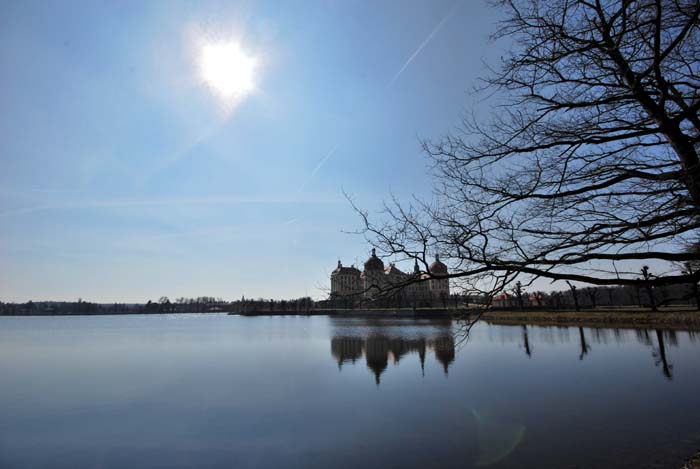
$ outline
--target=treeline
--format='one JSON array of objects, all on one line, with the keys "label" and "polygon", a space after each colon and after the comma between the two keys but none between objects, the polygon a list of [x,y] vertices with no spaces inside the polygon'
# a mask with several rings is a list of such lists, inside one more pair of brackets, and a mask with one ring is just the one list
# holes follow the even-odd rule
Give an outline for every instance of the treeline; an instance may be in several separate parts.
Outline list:
[{"label": "treeline", "polygon": [[173,302],[167,297],[163,296],[156,301],[149,301],[145,303],[118,303],[108,304],[88,302],[81,299],[74,302],[40,301],[39,302],[29,301],[25,303],[16,303],[0,302],[0,315],[9,316],[75,315],[145,314],[211,313],[242,312],[259,312],[268,311],[273,312],[290,311],[303,312],[314,308],[317,304],[309,297],[285,300],[257,299],[248,299],[244,297],[239,300],[227,301],[216,297],[178,298]]},{"label": "treeline", "polygon": [[[37,302],[31,301],[24,303],[12,303],[0,302],[0,316],[36,316],[59,315],[99,315],[122,314],[142,314],[152,312],[147,310],[145,304],[125,304],[121,303],[107,304],[102,304],[84,301],[80,299],[74,302],[40,301]],[[157,313],[166,311],[154,311]]]},{"label": "treeline", "polygon": [[[578,287],[570,283],[567,290],[546,292],[529,290],[519,282],[515,286],[494,297],[491,305],[496,308],[515,308],[578,309],[590,309],[600,307],[617,307],[630,306],[650,309],[654,310],[663,306],[686,306],[700,307],[700,297],[698,285],[690,284],[682,284],[654,287],[619,286],[609,287]],[[484,298],[474,297],[470,299],[475,303],[483,303],[488,301]]]},{"label": "treeline", "polygon": [[300,298],[283,300],[263,299],[247,299],[244,297],[239,300],[230,303],[234,311],[240,313],[271,312],[303,312],[318,308],[323,302],[317,302],[309,297],[304,297]]},{"label": "treeline", "polygon": [[697,285],[676,285],[648,288],[641,288],[629,286],[605,287],[578,287],[569,284],[569,290],[544,292],[529,288],[517,282],[513,287],[491,298],[478,295],[451,295],[438,298],[423,298],[418,302],[395,295],[366,302],[351,297],[317,301],[309,297],[279,300],[259,298],[251,299],[243,297],[239,300],[227,301],[217,297],[177,298],[174,302],[164,296],[155,301],[137,304],[122,303],[104,304],[84,301],[68,302],[43,301],[39,302],[11,303],[0,302],[0,315],[11,316],[144,314],[217,313],[303,313],[313,310],[343,308],[432,308],[458,309],[488,306],[497,309],[545,309],[550,310],[573,309],[590,309],[610,307],[636,307],[654,309],[664,306],[699,306],[700,298]]},{"label": "treeline", "polygon": [[[25,315],[29,316],[34,315],[83,315],[106,314],[116,314],[112,313],[104,312],[105,305],[87,302],[80,299],[75,302],[57,302],[49,301],[37,302],[29,301],[25,303],[10,303],[0,302],[0,315]],[[118,307],[123,315],[132,305],[109,305],[109,308]]]},{"label": "treeline", "polygon": [[307,311],[316,307],[317,303],[309,297],[279,300],[259,298],[255,299],[248,299],[243,296],[240,300],[226,301],[220,298],[209,297],[187,298],[179,298],[172,302],[166,297],[161,297],[158,302],[149,302],[143,307],[145,313],[205,313],[228,312],[242,313],[263,312],[280,312],[284,311],[295,312]]}]

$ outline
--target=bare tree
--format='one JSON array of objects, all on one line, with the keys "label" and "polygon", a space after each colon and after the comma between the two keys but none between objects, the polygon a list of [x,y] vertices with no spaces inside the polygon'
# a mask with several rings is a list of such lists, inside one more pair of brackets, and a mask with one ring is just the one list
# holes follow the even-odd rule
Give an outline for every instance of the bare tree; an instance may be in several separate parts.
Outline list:
[{"label": "bare tree", "polygon": [[[700,270],[700,262],[696,261],[686,261],[677,265],[683,273],[691,277]],[[696,307],[700,312],[700,288],[697,281],[689,281],[688,286],[690,291],[686,298],[688,299],[692,298],[695,302]],[[700,242],[696,242],[686,247],[690,251],[700,252]]]},{"label": "bare tree", "polygon": [[598,289],[594,287],[589,287],[584,290],[586,294],[587,295],[593,309],[595,309],[597,305],[597,303]]},{"label": "bare tree", "polygon": [[[649,301],[649,306],[653,312],[657,310],[655,297],[653,287],[646,282],[645,288]],[[644,265],[641,271],[643,280],[649,280],[654,276],[650,272],[648,266]]]},{"label": "bare tree", "polygon": [[402,204],[392,199],[378,223],[360,209],[368,239],[386,253],[417,260],[427,268],[427,251],[437,252],[456,269],[449,275],[471,289],[494,292],[517,277],[584,282],[588,284],[645,287],[698,282],[700,272],[675,269],[650,278],[638,277],[639,262],[666,263],[700,261],[700,252],[684,249],[690,239],[697,239],[700,223],[700,117],[700,29],[698,0],[504,0],[495,3],[508,12],[494,39],[511,39],[512,49],[497,70],[492,70],[480,90],[496,101],[491,121],[465,118],[460,130],[437,141],[424,141],[424,149],[431,160],[435,179],[433,200]]},{"label": "bare tree", "polygon": [[524,310],[523,291],[522,287],[522,283],[518,280],[515,285],[514,292],[516,296],[518,304],[519,310],[522,311]]},{"label": "bare tree", "polygon": [[577,286],[573,284],[567,280],[566,282],[568,285],[571,291],[575,307],[575,310],[578,311],[580,310],[580,307],[578,299]]}]

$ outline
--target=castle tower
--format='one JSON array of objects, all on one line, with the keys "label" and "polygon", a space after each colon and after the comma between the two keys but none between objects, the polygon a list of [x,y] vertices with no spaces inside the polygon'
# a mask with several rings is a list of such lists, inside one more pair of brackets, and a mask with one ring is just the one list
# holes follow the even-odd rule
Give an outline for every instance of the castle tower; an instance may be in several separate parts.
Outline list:
[{"label": "castle tower", "polygon": [[376,255],[376,251],[373,247],[370,258],[364,263],[364,270],[362,277],[365,297],[370,298],[376,296],[380,289],[385,287],[384,262]]},{"label": "castle tower", "polygon": [[362,290],[362,285],[361,272],[353,266],[349,267],[344,267],[339,259],[338,262],[337,267],[331,274],[331,298],[350,297],[359,294]]},{"label": "castle tower", "polygon": [[429,267],[429,273],[436,278],[431,278],[429,281],[429,289],[434,298],[443,298],[449,296],[449,278],[439,278],[442,276],[448,276],[448,269],[446,265],[440,261],[439,256],[436,254],[434,262]]}]

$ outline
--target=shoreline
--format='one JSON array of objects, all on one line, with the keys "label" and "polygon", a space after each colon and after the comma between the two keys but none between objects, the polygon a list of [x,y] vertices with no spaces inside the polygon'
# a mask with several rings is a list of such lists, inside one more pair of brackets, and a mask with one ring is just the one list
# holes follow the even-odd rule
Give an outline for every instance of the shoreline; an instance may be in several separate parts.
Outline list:
[{"label": "shoreline", "polygon": [[498,325],[523,325],[574,327],[586,327],[599,328],[620,327],[640,329],[658,328],[671,329],[700,330],[700,313],[693,311],[682,311],[674,310],[654,312],[615,311],[609,310],[607,311],[506,311],[489,311],[482,313],[481,319],[491,324]]},{"label": "shoreline", "polygon": [[187,314],[218,314],[237,315],[246,317],[263,316],[326,316],[334,318],[411,319],[449,319],[472,318],[479,314],[479,319],[494,325],[522,325],[568,327],[585,327],[600,328],[621,327],[643,329],[655,328],[672,329],[700,330],[700,311],[671,309],[656,312],[627,310],[591,310],[577,311],[527,310],[523,311],[511,310],[487,310],[479,313],[475,311],[437,308],[407,309],[385,308],[387,309],[323,309],[303,311],[272,311],[264,310],[249,312],[205,312],[197,313],[181,312],[159,313],[117,313],[95,314],[43,314],[21,315],[1,315],[7,317],[56,317],[95,316],[123,316],[138,315],[157,316]]},{"label": "shoreline", "polygon": [[666,310],[654,312],[648,311],[615,310],[583,311],[540,311],[488,310],[480,313],[453,309],[429,309],[407,310],[387,309],[385,310],[317,310],[306,312],[296,312],[264,311],[241,313],[227,313],[231,315],[251,316],[320,315],[338,318],[346,317],[369,318],[442,319],[449,318],[453,319],[468,318],[479,314],[479,319],[494,325],[528,325],[539,326],[604,328],[617,327],[640,329],[651,329],[656,328],[700,331],[700,312],[688,310]]}]

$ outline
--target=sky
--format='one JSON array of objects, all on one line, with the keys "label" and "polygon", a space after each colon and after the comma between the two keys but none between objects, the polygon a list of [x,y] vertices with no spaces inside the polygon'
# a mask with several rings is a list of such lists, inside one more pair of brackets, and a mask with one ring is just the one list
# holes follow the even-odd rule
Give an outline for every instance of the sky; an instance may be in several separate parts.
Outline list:
[{"label": "sky", "polygon": [[[358,205],[374,213],[393,192],[401,199],[429,195],[431,182],[419,139],[438,138],[454,129],[467,111],[485,111],[472,92],[487,63],[497,63],[504,45],[489,41],[500,13],[479,0],[383,1],[325,1],[175,2],[38,1],[2,2],[0,11],[0,301],[53,300],[111,302],[130,302],[196,296],[288,298],[307,295],[322,298],[338,259],[347,265],[365,261],[370,248],[362,237],[349,233],[362,225],[343,193],[350,194]],[[232,44],[251,62],[252,86],[231,97],[204,78],[206,46]]]}]

